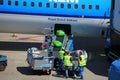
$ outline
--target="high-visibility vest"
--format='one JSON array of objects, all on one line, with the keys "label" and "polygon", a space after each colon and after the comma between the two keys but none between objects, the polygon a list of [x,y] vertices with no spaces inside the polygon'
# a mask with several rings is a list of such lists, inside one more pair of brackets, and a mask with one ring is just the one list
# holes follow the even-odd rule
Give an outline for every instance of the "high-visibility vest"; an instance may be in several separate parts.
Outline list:
[{"label": "high-visibility vest", "polygon": [[63,59],[64,55],[65,52],[62,50],[61,51],[60,49],[59,54],[60,59]]},{"label": "high-visibility vest", "polygon": [[70,60],[71,56],[67,55],[65,55],[64,58],[64,65],[67,66],[72,66],[72,64]]},{"label": "high-visibility vest", "polygon": [[79,63],[79,66],[86,66],[86,60],[84,55],[80,55],[81,59]]}]

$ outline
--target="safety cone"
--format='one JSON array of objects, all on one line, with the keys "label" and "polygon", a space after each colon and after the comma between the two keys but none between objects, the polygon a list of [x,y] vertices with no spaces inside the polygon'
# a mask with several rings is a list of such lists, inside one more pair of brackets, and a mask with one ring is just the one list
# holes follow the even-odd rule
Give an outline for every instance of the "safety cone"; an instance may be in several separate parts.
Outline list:
[{"label": "safety cone", "polygon": [[12,37],[17,37],[17,34],[15,33],[13,33]]}]

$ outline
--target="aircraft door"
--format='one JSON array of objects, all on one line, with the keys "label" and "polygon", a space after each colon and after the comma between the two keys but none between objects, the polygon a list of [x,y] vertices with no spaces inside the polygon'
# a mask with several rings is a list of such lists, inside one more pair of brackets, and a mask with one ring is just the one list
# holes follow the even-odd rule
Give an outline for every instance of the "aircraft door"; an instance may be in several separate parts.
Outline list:
[{"label": "aircraft door", "polygon": [[69,24],[55,24],[54,29],[54,33],[56,36],[56,31],[59,30],[63,30],[65,33],[65,34],[70,35],[71,35],[71,25]]}]

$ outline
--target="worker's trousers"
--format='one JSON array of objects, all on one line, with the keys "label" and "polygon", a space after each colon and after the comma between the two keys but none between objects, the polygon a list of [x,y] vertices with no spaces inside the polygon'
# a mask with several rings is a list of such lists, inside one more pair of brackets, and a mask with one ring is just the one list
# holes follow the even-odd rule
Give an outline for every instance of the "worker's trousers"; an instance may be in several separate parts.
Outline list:
[{"label": "worker's trousers", "polygon": [[83,80],[84,76],[83,72],[84,66],[79,66],[79,75],[82,80]]},{"label": "worker's trousers", "polygon": [[61,60],[60,58],[58,70],[62,70],[63,62],[62,58]]},{"label": "worker's trousers", "polygon": [[68,78],[69,76],[68,70],[68,66],[65,66],[65,77]]}]

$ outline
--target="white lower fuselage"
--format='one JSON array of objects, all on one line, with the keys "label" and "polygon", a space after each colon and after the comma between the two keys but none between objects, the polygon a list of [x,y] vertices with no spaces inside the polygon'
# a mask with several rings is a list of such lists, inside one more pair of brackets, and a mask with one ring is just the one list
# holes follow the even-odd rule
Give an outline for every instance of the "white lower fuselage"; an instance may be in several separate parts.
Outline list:
[{"label": "white lower fuselage", "polygon": [[35,34],[39,34],[46,33],[50,32],[51,27],[54,28],[55,24],[67,24],[71,25],[71,33],[72,33],[77,36],[92,37],[92,36],[95,37],[100,37],[103,30],[107,30],[105,29],[107,28],[109,24],[107,22],[110,20],[108,19],[104,19],[84,18],[84,16],[79,18],[73,17],[61,17],[51,16],[47,16],[39,15],[41,16],[31,15],[15,14],[8,14],[0,13],[0,32],[4,32],[19,33]]}]

